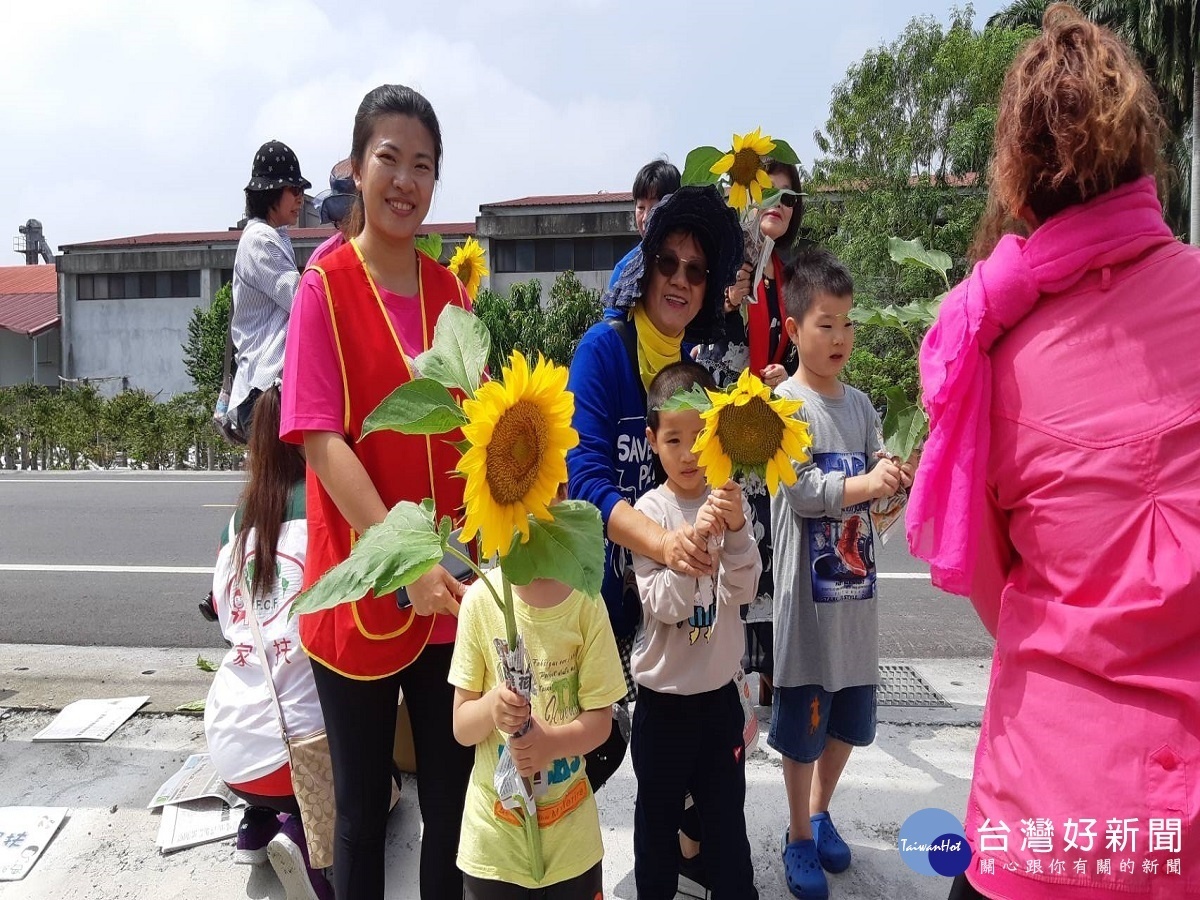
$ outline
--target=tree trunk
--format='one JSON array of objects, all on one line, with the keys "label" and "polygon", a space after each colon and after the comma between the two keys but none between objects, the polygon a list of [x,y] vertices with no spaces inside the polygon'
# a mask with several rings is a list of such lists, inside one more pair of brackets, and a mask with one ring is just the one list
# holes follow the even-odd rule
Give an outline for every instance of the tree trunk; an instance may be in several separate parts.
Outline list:
[{"label": "tree trunk", "polygon": [[1191,155],[1190,216],[1190,243],[1194,246],[1200,246],[1200,60],[1193,70],[1192,98]]}]

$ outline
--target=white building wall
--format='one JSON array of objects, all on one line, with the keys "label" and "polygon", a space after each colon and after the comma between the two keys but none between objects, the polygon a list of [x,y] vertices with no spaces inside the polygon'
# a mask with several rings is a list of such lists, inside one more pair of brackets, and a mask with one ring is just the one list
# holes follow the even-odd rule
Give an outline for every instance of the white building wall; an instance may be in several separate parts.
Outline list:
[{"label": "white building wall", "polygon": [[[563,273],[559,272],[496,273],[490,275],[490,288],[493,292],[507,296],[513,284],[525,282],[535,279],[542,283],[541,297],[543,305],[548,303],[552,286]],[[576,277],[585,288],[596,290],[603,294],[613,270],[609,269],[602,271],[593,271],[575,272]]]},{"label": "white building wall", "polygon": [[33,366],[31,340],[23,335],[0,329],[0,387],[6,387],[30,382]]},{"label": "white building wall", "polygon": [[187,341],[187,327],[194,309],[205,301],[194,298],[151,298],[147,299],[77,300],[71,304],[69,345],[72,356],[71,378],[92,379],[103,394],[110,396],[127,387],[145,389],[163,402],[177,394],[192,391],[194,387],[184,368],[182,345]]}]

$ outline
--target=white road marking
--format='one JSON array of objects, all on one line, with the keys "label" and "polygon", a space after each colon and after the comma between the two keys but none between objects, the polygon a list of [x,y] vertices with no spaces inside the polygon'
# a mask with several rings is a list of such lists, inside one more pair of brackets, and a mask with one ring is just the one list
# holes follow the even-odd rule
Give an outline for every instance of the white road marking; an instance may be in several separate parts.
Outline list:
[{"label": "white road marking", "polygon": [[202,504],[202,508],[236,508],[238,504]]},{"label": "white road marking", "polygon": [[901,580],[930,580],[930,573],[912,572],[879,572],[876,577],[880,579]]},{"label": "white road marking", "polygon": [[0,563],[0,571],[15,572],[78,573],[115,574],[213,574],[214,568],[210,566],[173,566],[135,565],[128,566],[114,565],[29,564],[8,564]]}]

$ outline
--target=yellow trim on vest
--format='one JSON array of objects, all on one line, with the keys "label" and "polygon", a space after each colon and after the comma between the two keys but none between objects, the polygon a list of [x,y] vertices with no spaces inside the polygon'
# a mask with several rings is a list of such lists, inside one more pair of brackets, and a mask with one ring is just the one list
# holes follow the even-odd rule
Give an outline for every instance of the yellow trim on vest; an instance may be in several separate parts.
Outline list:
[{"label": "yellow trim on vest", "polygon": [[357,675],[338,668],[314,653],[309,648],[301,646],[312,661],[320,664],[331,671],[343,677],[357,681],[368,682],[390,677],[406,668],[416,661],[428,644],[428,639],[408,664],[383,674],[375,675]]},{"label": "yellow trim on vest", "polygon": [[344,433],[349,437],[350,425],[350,400],[348,386],[348,381],[341,342],[330,289],[325,270],[317,265],[308,267],[319,274],[322,280],[332,328],[342,378],[343,388],[344,414]]}]

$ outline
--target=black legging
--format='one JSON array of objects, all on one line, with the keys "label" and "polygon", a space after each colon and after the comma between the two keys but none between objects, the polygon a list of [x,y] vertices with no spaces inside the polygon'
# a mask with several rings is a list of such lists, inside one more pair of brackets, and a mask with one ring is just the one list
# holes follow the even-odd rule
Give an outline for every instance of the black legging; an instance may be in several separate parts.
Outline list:
[{"label": "black legging", "polygon": [[398,694],[402,689],[411,720],[418,781],[418,801],[424,826],[421,848],[420,881],[422,900],[462,897],[462,876],[455,863],[467,785],[474,758],[474,749],[460,746],[454,738],[452,726],[453,688],[447,681],[453,644],[427,646],[415,662],[394,676],[365,682],[344,677],[315,662],[313,672],[328,734],[333,767],[337,815],[332,883],[338,900],[382,900],[384,893],[384,855]]}]

